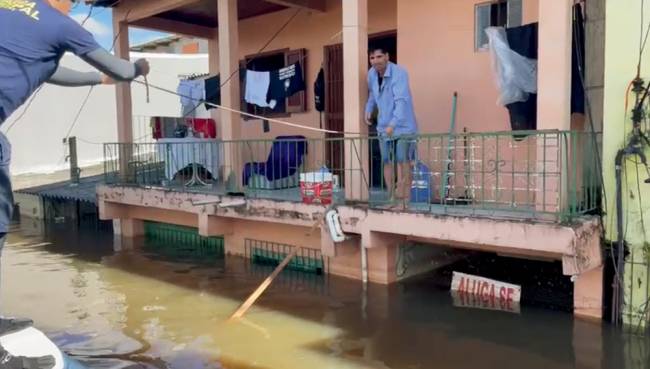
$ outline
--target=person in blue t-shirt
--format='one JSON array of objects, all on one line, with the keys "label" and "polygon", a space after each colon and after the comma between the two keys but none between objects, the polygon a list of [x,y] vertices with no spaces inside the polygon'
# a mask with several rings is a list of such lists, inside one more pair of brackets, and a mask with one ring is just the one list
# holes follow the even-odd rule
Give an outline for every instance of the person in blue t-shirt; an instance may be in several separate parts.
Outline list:
[{"label": "person in blue t-shirt", "polygon": [[[368,125],[372,125],[373,111],[378,109],[377,128],[385,182],[392,202],[396,198],[402,201],[402,206],[406,207],[410,193],[412,172],[411,167],[416,155],[416,135],[418,131],[409,84],[408,75],[405,69],[391,62],[389,53],[379,46],[369,49],[369,59],[372,67],[368,73],[368,81],[369,95],[365,111],[365,120]],[[397,164],[399,176],[397,182],[393,167]]]},{"label": "person in blue t-shirt", "polygon": [[[149,72],[149,63],[142,58],[134,63],[117,58],[99,46],[90,33],[68,16],[74,1],[70,0],[0,0],[0,125],[44,83],[48,83],[65,86],[89,86],[101,84],[111,84],[117,81],[130,81],[140,76],[146,76]],[[5,136],[0,133],[0,253],[4,244],[14,206],[9,171],[11,148]],[[68,69],[59,65],[59,61],[67,51],[78,56],[101,72],[84,73]],[[18,368],[22,365],[32,365],[36,368],[49,367],[50,360],[31,363],[19,358],[4,355],[4,350],[0,346],[0,368],[9,367]],[[0,319],[0,335],[19,330],[31,324],[30,320]]]}]

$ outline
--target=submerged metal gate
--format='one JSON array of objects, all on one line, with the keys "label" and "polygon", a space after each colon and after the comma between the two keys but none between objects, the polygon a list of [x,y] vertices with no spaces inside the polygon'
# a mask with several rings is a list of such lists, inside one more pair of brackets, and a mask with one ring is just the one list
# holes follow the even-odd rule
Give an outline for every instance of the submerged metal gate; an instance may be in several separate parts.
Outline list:
[{"label": "submerged metal gate", "polygon": [[[251,239],[245,239],[245,255],[252,263],[266,265],[278,265],[296,246]],[[290,262],[285,269],[317,274],[325,274],[328,270],[328,259],[323,257],[321,251],[303,247],[299,247],[299,252]]]}]

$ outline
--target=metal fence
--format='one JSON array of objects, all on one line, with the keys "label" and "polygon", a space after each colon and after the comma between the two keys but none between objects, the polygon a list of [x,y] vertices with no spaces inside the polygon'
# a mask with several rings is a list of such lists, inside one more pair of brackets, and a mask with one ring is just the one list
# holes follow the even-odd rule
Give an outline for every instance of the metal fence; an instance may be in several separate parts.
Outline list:
[{"label": "metal fence", "polygon": [[[301,178],[310,182],[331,179],[332,191],[324,191],[321,200],[338,204],[349,202],[361,203],[374,208],[393,208],[406,205],[408,210],[446,214],[563,220],[598,210],[600,203],[600,175],[598,151],[600,136],[596,134],[570,131],[520,131],[409,136],[387,141],[377,137],[322,138],[282,137],[275,140],[246,140],[232,141],[179,139],[148,143],[105,143],[105,173],[107,183],[114,184],[176,188],[180,190],[219,193],[240,193],[252,198],[270,198],[291,201],[305,201],[305,192],[300,189]],[[406,165],[399,163],[399,159],[406,159]]]}]

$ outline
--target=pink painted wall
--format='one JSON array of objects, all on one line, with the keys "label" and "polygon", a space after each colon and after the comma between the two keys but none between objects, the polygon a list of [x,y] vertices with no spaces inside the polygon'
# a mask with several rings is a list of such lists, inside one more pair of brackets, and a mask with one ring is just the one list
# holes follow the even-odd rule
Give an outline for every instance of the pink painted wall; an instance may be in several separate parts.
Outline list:
[{"label": "pink painted wall", "polygon": [[274,243],[285,244],[318,250],[320,250],[320,227],[312,228],[267,222],[250,221],[238,219],[233,221],[233,234],[226,236],[226,252],[235,255],[245,255],[245,240],[249,239]]},{"label": "pink painted wall", "polygon": [[[485,52],[474,52],[474,5],[483,1],[473,0],[412,0],[398,2],[398,46],[399,62],[409,71],[411,87],[414,98],[416,113],[421,133],[435,133],[448,132],[449,128],[452,103],[452,95],[454,91],[458,92],[457,132],[461,132],[464,126],[471,132],[486,131],[501,131],[510,129],[507,110],[497,105],[497,90],[491,70],[489,54]],[[524,23],[534,22],[537,18],[538,0],[524,0]]]},{"label": "pink painted wall", "polygon": [[[307,113],[293,114],[289,117],[280,119],[313,127],[319,127],[319,115],[314,106],[313,84],[323,61],[323,46],[342,43],[342,0],[327,0],[327,12],[323,13],[302,11],[280,34],[265,50],[270,51],[288,48],[293,49],[307,48],[307,70],[305,74],[307,89]],[[282,26],[295,11],[291,9],[241,21],[239,26],[240,48],[241,57],[255,54],[268,40],[271,35]],[[368,30],[370,34],[397,29],[397,0],[369,0],[369,22]],[[270,139],[283,134],[300,134],[310,137],[321,137],[320,133],[281,126],[271,123],[271,133],[263,133],[262,124],[260,120],[242,121],[242,138],[265,138]]]},{"label": "pink painted wall", "polygon": [[[448,131],[451,109],[451,98],[454,91],[459,93],[457,128],[458,133],[465,127],[472,131],[498,131],[510,129],[507,110],[497,105],[497,91],[491,69],[489,53],[474,51],[474,8],[481,0],[416,0],[399,2],[395,0],[369,0],[368,34],[398,29],[398,62],[408,70],[417,118],[422,133],[439,133]],[[341,29],[342,9],[341,0],[328,0],[327,12],[323,13],[302,11],[290,24],[265,50],[270,51],[288,48],[293,49],[306,48],[308,53],[305,75],[307,87],[307,112],[280,119],[313,127],[319,127],[319,114],[315,111],[312,90],[314,81],[323,60],[323,46],[342,43]],[[288,10],[240,21],[240,58],[256,53],[267,40],[267,33],[259,30],[277,30],[293,14],[294,10]],[[271,132],[264,134],[260,120],[242,121],[242,138],[271,138],[285,134],[302,134],[312,138],[320,137],[319,133],[286,127],[271,123]],[[538,0],[524,0],[523,24],[538,21]]]}]

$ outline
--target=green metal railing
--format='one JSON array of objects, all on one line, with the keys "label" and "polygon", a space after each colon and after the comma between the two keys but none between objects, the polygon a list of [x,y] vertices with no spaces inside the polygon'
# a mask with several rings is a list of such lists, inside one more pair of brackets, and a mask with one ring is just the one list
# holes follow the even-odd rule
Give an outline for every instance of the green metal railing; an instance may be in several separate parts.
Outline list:
[{"label": "green metal railing", "polygon": [[[330,174],[333,182],[332,193],[326,192],[323,198],[336,204],[356,202],[379,210],[407,206],[409,211],[447,214],[568,221],[577,216],[597,211],[600,206],[600,171],[598,155],[601,135],[574,131],[518,131],[454,134],[436,134],[402,137],[397,145],[386,143],[377,137],[287,138],[279,140],[201,141],[193,142],[121,143],[104,144],[106,183],[113,184],[174,188],[179,190],[218,193],[240,193],[250,198],[267,198],[291,201],[304,201],[300,188],[300,179],[318,180],[322,171]],[[381,145],[394,154],[405,155],[416,165],[404,167],[393,160],[382,162]],[[400,178],[400,171],[406,168],[413,178]],[[407,205],[399,198],[409,199]]]},{"label": "green metal railing", "polygon": [[225,252],[224,241],[224,237],[208,237],[199,235],[198,230],[194,228],[170,224],[147,221],[144,224],[146,244],[147,249],[158,251],[169,256],[175,256],[184,259],[194,259],[203,260],[207,258],[220,258],[224,256]]},{"label": "green metal railing", "polygon": [[[286,256],[290,254],[296,246],[281,244],[261,240],[245,239],[245,257],[253,263],[264,265],[276,266],[280,264]],[[303,247],[299,247],[297,255],[292,258],[286,268],[291,270],[317,274],[323,274],[326,270],[326,262],[320,251]]]}]

